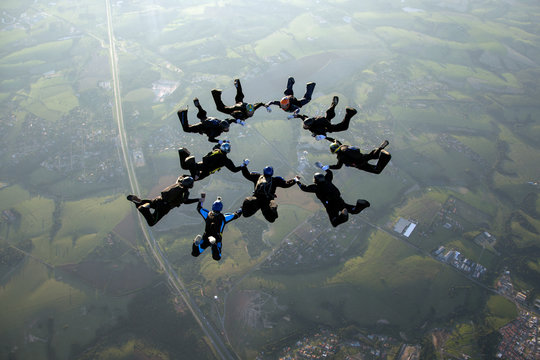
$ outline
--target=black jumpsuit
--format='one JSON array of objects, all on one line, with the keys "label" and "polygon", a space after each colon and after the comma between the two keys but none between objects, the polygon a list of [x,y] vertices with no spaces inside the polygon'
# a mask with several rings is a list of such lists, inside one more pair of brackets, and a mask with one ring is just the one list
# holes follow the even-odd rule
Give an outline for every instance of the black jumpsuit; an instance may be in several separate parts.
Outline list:
[{"label": "black jumpsuit", "polygon": [[350,122],[352,118],[356,113],[356,110],[349,108],[346,109],[346,113],[342,121],[336,124],[332,124],[331,121],[335,116],[335,105],[332,105],[326,112],[325,116],[320,116],[308,118],[308,116],[304,115],[295,115],[303,120],[303,128],[312,132],[312,136],[321,135],[326,136],[326,139],[333,142],[336,140],[332,138],[327,136],[327,133],[338,132],[348,130]]},{"label": "black jumpsuit", "polygon": [[235,105],[230,106],[226,106],[223,102],[221,96],[221,90],[213,89],[211,93],[216,105],[216,109],[221,112],[230,115],[235,119],[240,120],[245,120],[253,115],[254,111],[266,104],[260,102],[253,104],[254,109],[252,114],[248,112],[246,107],[247,103],[244,102],[244,96],[241,84],[239,79],[235,79],[235,85],[237,89],[237,93],[235,97]]},{"label": "black jumpsuit", "polygon": [[[368,172],[376,174],[380,174],[389,162],[392,156],[384,149],[375,149],[367,154],[363,154],[358,147],[346,145],[342,145],[338,142],[340,146],[336,152],[338,162],[334,165],[329,166],[330,169],[340,169],[343,165],[356,168]],[[379,159],[375,165],[369,163],[369,160]]]},{"label": "black jumpsuit", "polygon": [[[348,213],[353,214],[357,214],[363,210],[364,208],[369,206],[369,202],[365,200],[358,200],[356,205],[351,205],[346,203],[341,196],[339,189],[332,183],[333,175],[332,171],[327,170],[325,176],[325,181],[308,185],[298,182],[298,185],[302,191],[314,193],[324,206],[331,222],[332,226],[336,227],[348,220]],[[347,212],[342,211],[347,208]]]},{"label": "black jumpsuit", "polygon": [[187,149],[183,148],[178,150],[182,169],[189,170],[192,177],[196,180],[200,180],[218,171],[223,167],[225,167],[235,173],[240,171],[243,168],[239,166],[235,166],[231,159],[228,158],[226,153],[221,150],[219,145],[217,143],[209,153],[202,158],[202,161],[197,163],[194,158]]},{"label": "black jumpsuit", "polygon": [[[145,218],[149,226],[153,226],[173,208],[178,207],[182,204],[191,204],[200,200],[198,198],[192,199],[189,198],[189,190],[178,183],[171,185],[163,190],[159,196],[151,200],[145,199],[135,205],[137,205],[137,209]],[[149,204],[149,207],[145,207],[144,204]],[[150,209],[154,209],[153,213]]]},{"label": "black jumpsuit", "polygon": [[274,199],[276,197],[275,193],[277,187],[288,188],[295,184],[295,179],[287,180],[287,181],[280,177],[265,176],[256,172],[249,172],[246,167],[242,167],[242,172],[243,176],[254,184],[254,190],[253,195],[245,198],[242,207],[244,217],[249,217],[255,214],[260,209],[266,220],[272,223],[278,218],[277,208],[278,206]]},{"label": "black jumpsuit", "polygon": [[[286,109],[282,109],[287,112],[294,112],[298,110],[305,105],[311,101],[313,92],[316,84],[313,82],[306,84],[306,91],[303,98],[298,99],[294,96],[293,87],[295,82],[293,77],[289,77],[287,82],[287,86],[283,94],[289,99],[290,106]],[[267,107],[271,105],[276,105],[280,106],[280,100],[276,100],[268,103],[265,106]]]},{"label": "black jumpsuit", "polygon": [[[196,133],[203,134],[207,135],[210,142],[217,142],[219,141],[216,137],[220,136],[224,131],[220,123],[222,120],[212,117],[207,117],[207,112],[199,106],[199,110],[197,116],[201,121],[198,123],[190,125],[188,121],[187,109],[181,110],[177,113],[184,132],[191,133]],[[230,124],[236,121],[233,119],[225,119]]]}]

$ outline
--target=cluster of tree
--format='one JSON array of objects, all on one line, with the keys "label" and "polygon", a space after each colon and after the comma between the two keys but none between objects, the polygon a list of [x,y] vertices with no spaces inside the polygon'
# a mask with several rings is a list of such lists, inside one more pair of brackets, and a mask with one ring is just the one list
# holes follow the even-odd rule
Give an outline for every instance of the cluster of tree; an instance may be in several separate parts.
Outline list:
[{"label": "cluster of tree", "polygon": [[[106,351],[112,348],[120,349],[128,341],[135,339],[145,344],[146,347],[151,348],[162,354],[169,354],[168,358],[172,358],[182,353],[182,358],[191,359],[214,359],[213,355],[206,344],[202,333],[198,333],[199,328],[190,313],[180,313],[176,312],[170,301],[170,293],[164,282],[161,285],[151,287],[141,290],[129,304],[127,316],[120,318],[116,325],[111,328],[102,328],[96,332],[96,339],[92,344],[85,346],[74,344],[69,358],[82,360],[102,358]],[[129,354],[134,358],[138,354]]]},{"label": "cluster of tree", "polygon": [[25,239],[18,244],[16,248],[10,245],[6,246],[7,247],[0,248],[0,266],[12,267],[18,264],[22,260],[25,258],[25,254],[19,250],[22,250],[26,252],[30,252],[33,247],[33,242],[29,239]]}]

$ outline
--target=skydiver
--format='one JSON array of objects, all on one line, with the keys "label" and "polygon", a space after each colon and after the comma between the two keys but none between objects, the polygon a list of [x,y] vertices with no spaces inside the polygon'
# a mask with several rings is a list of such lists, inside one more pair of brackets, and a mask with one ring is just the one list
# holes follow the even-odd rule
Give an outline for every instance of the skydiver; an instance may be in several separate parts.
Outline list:
[{"label": "skydiver", "polygon": [[210,152],[204,156],[200,162],[195,162],[195,159],[186,148],[180,148],[178,151],[182,169],[189,170],[192,176],[195,181],[201,180],[218,171],[224,166],[232,172],[238,172],[249,163],[249,159],[245,159],[241,166],[235,166],[231,159],[226,156],[230,152],[231,146],[229,140],[220,141],[220,142],[214,146]]},{"label": "skydiver", "polygon": [[207,117],[207,113],[200,104],[199,100],[196,97],[193,101],[195,105],[198,109],[197,118],[202,120],[198,123],[190,125],[188,121],[187,108],[179,110],[177,113],[184,132],[193,133],[206,134],[208,137],[208,141],[217,143],[219,140],[215,138],[219,136],[224,132],[228,132],[231,123],[236,121],[232,119],[221,120],[213,117]]},{"label": "skydiver", "polygon": [[247,166],[241,168],[243,176],[254,184],[254,191],[252,196],[246,197],[242,206],[244,217],[249,217],[255,214],[260,209],[266,220],[272,223],[278,218],[277,208],[278,206],[274,199],[276,198],[276,187],[289,188],[295,184],[295,179],[286,180],[281,177],[273,177],[273,168],[270,166],[266,166],[263,170],[263,174],[248,171]]},{"label": "skydiver", "polygon": [[222,242],[222,235],[225,225],[241,216],[242,212],[242,207],[233,213],[221,213],[223,206],[221,197],[217,197],[217,200],[213,203],[210,211],[202,207],[204,200],[204,196],[202,196],[197,206],[197,210],[205,221],[205,230],[202,236],[198,234],[194,241],[192,247],[192,256],[197,257],[208,247],[211,246],[212,258],[217,261],[221,260]]},{"label": "skydiver", "polygon": [[338,188],[332,183],[333,175],[332,170],[326,170],[326,174],[318,173],[314,173],[313,184],[307,185],[301,183],[298,176],[294,179],[302,191],[306,192],[315,193],[317,197],[321,202],[325,208],[331,223],[334,228],[348,220],[348,214],[357,214],[371,205],[367,200],[362,199],[358,199],[355,206],[348,204],[344,201]]},{"label": "skydiver", "polygon": [[310,131],[317,140],[326,139],[333,142],[333,138],[327,136],[327,132],[335,132],[344,131],[348,129],[352,117],[357,113],[356,109],[348,107],[346,109],[346,113],[342,121],[336,124],[332,124],[331,121],[335,116],[335,108],[339,100],[338,96],[334,96],[331,106],[327,110],[325,116],[309,117],[305,115],[298,114],[292,115],[303,120],[303,128]]},{"label": "skydiver", "polygon": [[138,210],[145,218],[149,226],[153,226],[171,210],[175,207],[178,207],[182,204],[191,204],[200,200],[198,198],[190,199],[189,196],[189,191],[193,186],[194,180],[191,176],[183,175],[177,178],[177,182],[173,184],[161,191],[161,195],[151,200],[147,199],[142,200],[135,195],[128,195],[126,200],[133,202]]},{"label": "skydiver", "polygon": [[253,116],[255,111],[262,106],[265,106],[265,104],[260,102],[253,104],[244,102],[244,95],[242,91],[242,87],[239,79],[234,79],[234,84],[237,90],[237,93],[235,97],[235,105],[229,106],[224,105],[221,96],[223,91],[219,89],[213,89],[211,93],[216,105],[217,110],[223,113],[230,115],[234,118],[236,122],[242,125],[245,125],[245,120]]},{"label": "skydiver", "polygon": [[[267,110],[270,111],[270,105],[279,105],[281,109],[287,112],[295,113],[299,113],[300,108],[305,105],[311,101],[312,96],[316,83],[314,82],[310,82],[306,84],[306,92],[303,98],[299,100],[294,96],[293,87],[295,81],[293,77],[289,77],[287,82],[287,86],[284,92],[285,97],[280,100],[273,101],[266,104]],[[292,115],[289,115],[289,118],[292,118]]]},{"label": "skydiver", "polygon": [[[338,162],[334,165],[323,165],[320,163],[315,164],[324,170],[331,169],[340,169],[343,165],[356,168],[368,172],[376,174],[380,174],[389,162],[392,156],[384,149],[389,143],[388,140],[384,140],[379,147],[364,155],[358,147],[347,145],[342,145],[340,141],[335,140],[330,146],[330,151],[334,154],[336,154]],[[370,160],[374,160],[379,159],[375,165],[369,163]]]}]

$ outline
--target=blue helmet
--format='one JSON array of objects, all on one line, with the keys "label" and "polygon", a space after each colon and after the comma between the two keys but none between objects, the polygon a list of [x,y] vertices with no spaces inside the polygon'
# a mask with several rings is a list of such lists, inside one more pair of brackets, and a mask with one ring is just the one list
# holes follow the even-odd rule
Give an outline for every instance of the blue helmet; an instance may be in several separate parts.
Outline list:
[{"label": "blue helmet", "polygon": [[220,149],[222,151],[225,153],[229,153],[231,149],[231,146],[229,142],[223,142],[225,143],[221,144]]},{"label": "blue helmet", "polygon": [[223,204],[221,200],[221,197],[218,197],[216,201],[212,204],[212,211],[221,212],[223,208]]},{"label": "blue helmet", "polygon": [[273,172],[273,167],[271,166],[266,166],[263,170],[264,177],[265,176],[272,176],[274,171]]}]

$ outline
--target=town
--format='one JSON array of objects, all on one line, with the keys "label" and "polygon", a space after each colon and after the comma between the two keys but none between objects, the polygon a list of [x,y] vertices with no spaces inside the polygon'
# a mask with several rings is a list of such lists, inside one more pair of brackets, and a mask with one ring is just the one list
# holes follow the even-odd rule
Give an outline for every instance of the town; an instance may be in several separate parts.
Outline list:
[{"label": "town", "polygon": [[472,276],[473,278],[478,279],[486,273],[487,269],[483,266],[465,257],[458,251],[453,249],[446,251],[445,246],[441,246],[432,253],[437,259],[441,261],[449,264],[468,275]]}]

